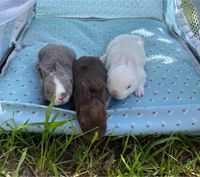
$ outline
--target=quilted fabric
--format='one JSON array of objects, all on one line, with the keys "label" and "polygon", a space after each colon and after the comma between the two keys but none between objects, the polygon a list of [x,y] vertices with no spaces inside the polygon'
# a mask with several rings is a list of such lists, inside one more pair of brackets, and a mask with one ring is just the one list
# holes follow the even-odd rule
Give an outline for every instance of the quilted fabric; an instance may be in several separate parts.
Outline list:
[{"label": "quilted fabric", "polygon": [[[17,113],[15,119],[18,122],[24,122],[29,118],[30,122],[41,121],[45,118],[41,115],[41,110],[44,114],[45,109],[41,104],[42,96],[40,83],[38,75],[35,70],[35,66],[37,62],[37,54],[42,47],[49,43],[54,43],[67,45],[75,50],[78,57],[85,55],[101,56],[104,53],[107,43],[116,36],[123,33],[140,35],[145,40],[145,48],[148,59],[146,66],[147,76],[147,82],[145,85],[145,96],[140,98],[132,94],[127,99],[120,101],[112,100],[109,106],[108,111],[109,118],[108,123],[108,133],[112,133],[112,135],[121,135],[125,133],[132,132],[135,134],[146,133],[188,131],[199,131],[200,113],[200,106],[199,102],[200,92],[200,86],[199,67],[194,68],[192,59],[180,43],[169,33],[167,28],[161,21],[150,19],[143,19],[139,18],[131,19],[95,20],[78,20],[72,19],[39,17],[35,19],[25,36],[21,44],[23,48],[19,51],[9,66],[3,77],[0,81],[0,101],[15,104],[13,108]],[[66,118],[68,114],[72,117],[76,116],[72,106],[69,104],[61,108],[65,114],[62,118]],[[2,104],[4,109],[11,109],[10,104]],[[11,116],[11,112],[6,112],[3,120]],[[75,119],[75,126],[79,125]],[[72,130],[66,130],[69,134]],[[27,103],[31,104],[26,108]],[[34,111],[29,113],[29,109]]]},{"label": "quilted fabric", "polygon": [[37,15],[40,16],[62,17],[83,18],[114,18],[137,17],[148,17],[162,19],[163,17],[163,0],[48,0],[48,4],[46,0],[38,0],[37,9]]}]

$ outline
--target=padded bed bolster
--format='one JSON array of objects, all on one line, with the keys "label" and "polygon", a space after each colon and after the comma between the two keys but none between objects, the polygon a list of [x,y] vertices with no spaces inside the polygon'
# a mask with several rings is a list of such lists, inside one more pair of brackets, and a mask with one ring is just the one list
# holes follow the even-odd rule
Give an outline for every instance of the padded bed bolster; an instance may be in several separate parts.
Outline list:
[{"label": "padded bed bolster", "polygon": [[[108,128],[107,135],[123,135],[126,133],[136,134],[147,133],[168,133],[175,132],[200,133],[200,79],[199,75],[200,67],[196,60],[183,43],[170,34],[164,23],[158,20],[141,18],[113,19],[111,20],[85,20],[58,18],[40,17],[34,19],[30,28],[25,35],[20,44],[23,47],[14,58],[10,59],[10,63],[4,71],[0,80],[0,93],[1,109],[0,118],[1,124],[12,117],[14,112],[14,120],[18,126],[27,121],[31,122],[43,122],[45,119],[46,106],[42,104],[42,93],[39,78],[35,68],[37,61],[37,54],[42,47],[49,43],[54,43],[67,45],[75,50],[78,57],[85,55],[90,55],[101,56],[104,52],[109,41],[118,35],[123,33],[130,34],[138,34],[144,39],[147,56],[147,62],[146,66],[147,76],[147,81],[145,85],[145,93],[144,97],[137,97],[132,93],[127,99],[119,101],[112,100],[108,108]],[[66,133],[72,134],[70,127],[72,122],[77,134],[80,130],[73,107],[70,103],[62,107],[54,108],[54,114],[59,108],[64,113],[57,120],[73,119],[70,123],[64,126]],[[33,126],[29,131],[43,131]],[[60,127],[59,131],[64,127]]]},{"label": "padded bed bolster", "polygon": [[[131,134],[135,135],[148,134],[154,134],[163,133],[161,134],[174,133],[199,134],[199,126],[200,104],[196,105],[192,105],[170,106],[163,106],[158,109],[157,107],[135,108],[133,107],[121,109],[108,110],[108,122],[107,135],[120,135]],[[30,124],[39,124],[44,122],[47,108],[46,106],[37,105],[33,104],[17,103],[7,102],[6,103],[2,102],[0,106],[1,127],[8,131],[10,131],[17,126],[25,125]],[[62,126],[60,126],[56,129],[56,133],[78,134],[81,133],[81,130],[78,123],[76,119],[76,112],[57,108],[54,108],[51,114],[50,122],[56,113],[60,112],[60,116],[56,120],[56,122],[67,120],[69,121]],[[32,126],[27,126],[26,131],[35,132],[43,132],[43,125],[30,125]]]},{"label": "padded bed bolster", "polygon": [[49,17],[56,17],[79,18],[102,18],[106,19],[117,18],[140,17],[150,18],[163,19],[163,14],[164,9],[163,0],[48,0],[48,4],[46,0],[38,0],[37,9],[37,15],[38,17],[42,16]]}]

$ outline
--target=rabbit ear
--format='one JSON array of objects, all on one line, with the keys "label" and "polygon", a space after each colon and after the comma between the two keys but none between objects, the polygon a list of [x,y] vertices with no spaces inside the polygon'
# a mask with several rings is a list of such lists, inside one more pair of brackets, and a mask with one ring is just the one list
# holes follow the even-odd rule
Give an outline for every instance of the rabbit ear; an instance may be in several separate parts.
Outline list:
[{"label": "rabbit ear", "polygon": [[145,46],[144,42],[142,38],[138,36],[136,36],[136,40],[137,44],[141,46],[142,47],[144,47]]},{"label": "rabbit ear", "polygon": [[55,70],[59,72],[65,72],[65,71],[62,65],[58,62],[56,62],[55,65]]},{"label": "rabbit ear", "polygon": [[88,87],[84,81],[82,81],[81,84],[83,87],[88,88]]},{"label": "rabbit ear", "polygon": [[137,43],[138,44],[143,47],[144,47],[144,41],[142,40],[138,40]]},{"label": "rabbit ear", "polygon": [[39,73],[39,74],[42,79],[46,78],[49,74],[49,71],[45,68],[42,66],[38,64],[37,66],[36,64],[36,68]]},{"label": "rabbit ear", "polygon": [[127,58],[126,57],[125,62],[126,65],[131,67],[132,68],[136,68],[137,66],[135,60],[132,58]]},{"label": "rabbit ear", "polygon": [[107,59],[107,55],[105,54],[101,56],[99,57],[101,58],[99,58],[103,64],[105,64]]},{"label": "rabbit ear", "polygon": [[136,64],[134,56],[125,56],[121,55],[119,60],[118,60],[116,64],[119,66],[121,65],[121,66],[125,64],[127,66],[129,66],[135,68],[136,66]]}]

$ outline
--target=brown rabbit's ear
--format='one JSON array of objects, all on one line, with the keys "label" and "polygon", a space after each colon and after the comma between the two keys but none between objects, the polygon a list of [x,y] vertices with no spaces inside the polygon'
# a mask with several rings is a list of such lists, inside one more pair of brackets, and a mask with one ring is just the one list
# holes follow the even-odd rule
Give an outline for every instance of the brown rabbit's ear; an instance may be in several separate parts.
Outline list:
[{"label": "brown rabbit's ear", "polygon": [[42,79],[46,78],[49,74],[49,71],[45,68],[42,66],[38,64],[37,63],[36,68],[39,74]]},{"label": "brown rabbit's ear", "polygon": [[81,84],[83,87],[87,88],[87,84],[86,86],[85,82],[82,81]]},{"label": "brown rabbit's ear", "polygon": [[106,112],[104,111],[106,108],[105,104],[100,101],[97,99],[93,99],[91,102],[90,107],[91,111],[90,109],[90,115],[93,115],[90,117],[92,117],[96,120],[97,117],[100,119],[96,121],[100,122],[103,121],[106,116]]},{"label": "brown rabbit's ear", "polygon": [[[91,107],[96,107],[96,109],[98,109],[102,107],[103,105],[101,101],[95,98],[91,100]],[[95,111],[94,109],[93,111]]]}]

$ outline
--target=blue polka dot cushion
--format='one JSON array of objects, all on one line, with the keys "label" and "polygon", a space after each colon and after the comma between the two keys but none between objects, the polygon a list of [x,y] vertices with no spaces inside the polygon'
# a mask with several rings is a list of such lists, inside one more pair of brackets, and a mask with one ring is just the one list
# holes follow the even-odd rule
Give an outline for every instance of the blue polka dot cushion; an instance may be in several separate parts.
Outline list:
[{"label": "blue polka dot cushion", "polygon": [[78,18],[110,18],[108,19],[118,18],[139,17],[163,19],[164,4],[163,0],[48,0],[48,4],[46,0],[38,0],[37,9],[36,8],[37,14],[37,16],[59,17]]},{"label": "blue polka dot cushion", "polygon": [[[21,125],[28,121],[30,123],[44,122],[47,105],[43,105],[41,85],[35,66],[37,62],[37,55],[40,49],[47,44],[51,43],[67,45],[75,50],[78,57],[85,55],[90,55],[99,56],[103,55],[109,41],[120,34],[135,34],[139,35],[144,39],[147,58],[146,70],[147,72],[147,81],[145,85],[145,93],[144,97],[137,97],[133,94],[121,101],[111,100],[108,108],[107,135],[119,135],[132,134],[137,135],[141,134],[172,133],[180,132],[194,134],[200,134],[200,66],[183,42],[168,31],[168,27],[158,18],[137,18],[133,16],[126,18],[91,19],[89,20],[83,19],[52,17],[42,13],[42,7],[38,15],[33,21],[13,53],[12,53],[3,69],[0,80],[0,121],[2,125],[6,130],[10,130],[14,125]],[[69,134],[81,132],[76,116],[73,105],[70,103],[61,107],[53,107],[52,116],[61,110],[61,114],[56,121],[66,120],[70,120],[68,123],[58,128],[57,132],[63,131]],[[41,132],[44,127],[33,127],[28,128],[28,131]]]}]

